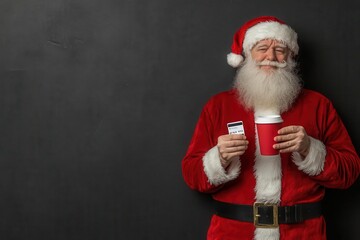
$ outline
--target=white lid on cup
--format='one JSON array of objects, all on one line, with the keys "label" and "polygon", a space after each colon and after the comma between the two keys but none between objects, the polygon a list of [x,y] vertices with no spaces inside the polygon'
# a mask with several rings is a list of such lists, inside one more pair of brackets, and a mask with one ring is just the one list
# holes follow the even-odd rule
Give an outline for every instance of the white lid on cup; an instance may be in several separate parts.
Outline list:
[{"label": "white lid on cup", "polygon": [[279,123],[283,122],[283,120],[280,115],[268,115],[266,116],[257,116],[255,119],[255,123],[258,124],[264,124],[275,123]]}]

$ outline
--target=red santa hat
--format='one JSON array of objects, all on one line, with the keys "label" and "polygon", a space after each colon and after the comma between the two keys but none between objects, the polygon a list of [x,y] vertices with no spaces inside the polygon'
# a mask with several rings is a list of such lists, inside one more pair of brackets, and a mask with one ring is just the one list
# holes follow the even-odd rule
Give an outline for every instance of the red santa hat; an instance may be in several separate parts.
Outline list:
[{"label": "red santa hat", "polygon": [[239,67],[244,60],[244,57],[249,55],[251,50],[257,42],[266,39],[274,39],[279,41],[285,44],[292,52],[294,56],[298,54],[299,47],[297,41],[297,33],[291,28],[287,25],[281,20],[275,17],[271,16],[261,16],[251,20],[247,22],[235,33],[231,49],[231,53],[227,55],[227,61],[230,66],[235,67]]}]

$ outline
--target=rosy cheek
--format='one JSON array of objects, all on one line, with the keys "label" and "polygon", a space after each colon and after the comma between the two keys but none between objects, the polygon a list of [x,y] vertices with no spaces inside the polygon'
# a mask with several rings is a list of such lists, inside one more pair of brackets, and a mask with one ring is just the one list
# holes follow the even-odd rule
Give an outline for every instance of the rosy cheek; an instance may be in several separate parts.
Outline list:
[{"label": "rosy cheek", "polygon": [[255,54],[257,55],[253,56],[253,60],[258,61],[263,61],[265,57],[265,55],[263,54]]},{"label": "rosy cheek", "polygon": [[284,54],[280,54],[282,55],[278,55],[277,58],[279,62],[281,62],[285,60],[287,56]]}]

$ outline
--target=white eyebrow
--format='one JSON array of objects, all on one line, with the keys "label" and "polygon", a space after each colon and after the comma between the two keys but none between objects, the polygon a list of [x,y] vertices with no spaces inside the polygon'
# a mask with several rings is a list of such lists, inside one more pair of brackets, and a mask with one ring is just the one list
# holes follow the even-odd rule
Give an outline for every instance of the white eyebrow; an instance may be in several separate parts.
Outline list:
[{"label": "white eyebrow", "polygon": [[260,48],[258,47],[269,47],[269,44],[263,43],[259,44],[254,47]]},{"label": "white eyebrow", "polygon": [[287,48],[287,46],[286,45],[281,43],[278,43],[274,46],[276,47]]},{"label": "white eyebrow", "polygon": [[[266,42],[260,43],[260,42],[253,47],[255,48],[259,48],[264,47],[269,48],[271,44],[265,43]],[[284,44],[280,42],[276,42],[274,47],[276,48],[278,47],[282,48],[286,48],[288,47]]]}]

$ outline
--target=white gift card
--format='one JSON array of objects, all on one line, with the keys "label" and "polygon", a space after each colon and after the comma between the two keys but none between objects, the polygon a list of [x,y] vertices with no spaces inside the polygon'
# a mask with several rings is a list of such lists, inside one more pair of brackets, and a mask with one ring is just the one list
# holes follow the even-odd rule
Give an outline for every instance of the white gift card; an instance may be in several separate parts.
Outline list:
[{"label": "white gift card", "polygon": [[238,121],[236,122],[232,122],[227,124],[228,129],[228,133],[231,134],[243,134],[243,135],[245,134],[244,130],[243,123],[242,121]]}]

